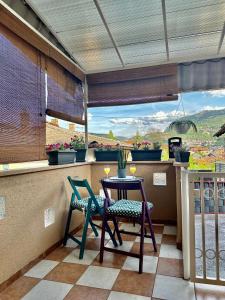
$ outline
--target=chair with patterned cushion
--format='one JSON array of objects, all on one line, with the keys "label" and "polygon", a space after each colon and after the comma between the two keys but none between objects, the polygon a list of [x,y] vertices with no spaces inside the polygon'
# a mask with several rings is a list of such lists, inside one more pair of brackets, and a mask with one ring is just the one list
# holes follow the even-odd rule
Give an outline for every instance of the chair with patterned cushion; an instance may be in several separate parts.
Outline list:
[{"label": "chair with patterned cushion", "polygon": [[[93,222],[91,217],[98,215],[103,216],[104,198],[94,194],[87,180],[73,179],[68,175],[68,179],[73,190],[71,197],[71,200],[68,215],[66,226],[65,233],[63,241],[64,246],[66,245],[68,238],[72,239],[75,242],[80,246],[80,251],[79,258],[82,259],[83,257],[86,241],[88,227],[89,223],[96,237],[98,236],[98,232],[96,227],[102,228]],[[83,229],[82,236],[81,240],[79,240],[75,237],[69,233],[69,231],[72,214],[73,210],[78,210],[85,213],[85,221]],[[111,230],[107,223],[105,229],[109,234],[112,240],[115,247],[118,245]],[[89,197],[82,198],[78,190],[80,188],[85,188],[88,193]],[[113,200],[109,203],[112,204]]]},{"label": "chair with patterned cushion", "polygon": [[[157,252],[157,249],[154,232],[152,224],[150,215],[153,208],[153,204],[147,201],[143,186],[143,180],[138,178],[131,181],[114,181],[109,179],[105,179],[101,181],[102,185],[106,198],[105,197],[102,231],[100,251],[100,261],[102,264],[103,260],[104,251],[114,252],[119,254],[123,254],[134,257],[139,258],[139,273],[142,273],[143,267],[144,240],[144,238],[151,238],[153,243],[154,251]],[[118,230],[117,234],[119,239],[120,244],[122,244],[122,239],[121,234],[127,234],[140,236],[140,252],[138,253],[127,252],[117,249],[109,248],[105,246],[105,229],[108,220],[113,218],[117,219],[120,218],[125,218],[129,219],[134,220],[141,224],[141,228],[140,233],[126,231],[124,230]],[[142,201],[129,200],[125,199],[118,199],[112,206],[108,205],[110,202],[110,198],[108,193],[108,189],[116,189],[122,191],[126,196],[128,190],[139,190],[141,195]],[[145,231],[145,222],[147,221],[150,231],[150,236]],[[118,227],[116,223],[115,228]]]}]

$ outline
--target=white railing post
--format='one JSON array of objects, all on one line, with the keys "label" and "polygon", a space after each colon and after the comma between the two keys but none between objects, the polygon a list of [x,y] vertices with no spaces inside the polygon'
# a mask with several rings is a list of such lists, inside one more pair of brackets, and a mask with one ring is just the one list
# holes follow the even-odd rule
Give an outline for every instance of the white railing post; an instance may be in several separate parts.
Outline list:
[{"label": "white railing post", "polygon": [[186,169],[182,168],[181,171],[181,193],[182,223],[182,243],[183,255],[184,275],[184,279],[190,279],[190,243],[189,224],[190,220],[189,211],[189,173]]}]

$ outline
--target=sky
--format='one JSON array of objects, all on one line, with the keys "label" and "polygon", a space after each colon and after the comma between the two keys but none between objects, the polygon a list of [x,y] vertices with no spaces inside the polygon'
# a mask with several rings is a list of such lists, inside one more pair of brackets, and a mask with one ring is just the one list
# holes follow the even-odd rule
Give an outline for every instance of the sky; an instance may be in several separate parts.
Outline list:
[{"label": "sky", "polygon": [[[108,133],[111,129],[115,136],[123,136],[128,138],[134,135],[138,131],[142,134],[152,131],[162,131],[174,120],[185,115],[189,115],[197,113],[204,110],[217,110],[225,108],[225,90],[218,90],[216,91],[182,93],[179,97],[179,101],[174,101],[144,104],[124,106],[118,106],[95,108],[88,109],[89,126],[88,131],[91,133]],[[84,131],[84,126],[77,125],[77,131]],[[66,123],[62,122],[61,126],[67,127]]]}]

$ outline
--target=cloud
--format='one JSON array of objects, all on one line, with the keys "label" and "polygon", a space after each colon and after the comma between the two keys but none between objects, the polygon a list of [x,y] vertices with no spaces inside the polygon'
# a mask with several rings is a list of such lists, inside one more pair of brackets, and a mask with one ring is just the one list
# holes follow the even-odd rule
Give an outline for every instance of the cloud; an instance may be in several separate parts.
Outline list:
[{"label": "cloud", "polygon": [[217,98],[225,97],[225,89],[221,89],[219,90],[215,90],[203,92],[203,94],[212,96],[213,97],[219,97]]},{"label": "cloud", "polygon": [[92,115],[89,111],[88,113],[88,121],[92,120],[93,114]]},{"label": "cloud", "polygon": [[204,111],[205,110],[220,110],[225,109],[225,107],[217,106],[211,106],[207,105],[209,106],[204,106],[202,110]]},{"label": "cloud", "polygon": [[152,125],[160,123],[161,124],[167,124],[170,120],[176,118],[181,117],[183,116],[183,112],[182,112],[174,110],[172,111],[165,112],[163,111],[159,111],[151,115],[142,117],[132,117],[118,118],[113,118],[109,120],[111,124],[118,125],[140,125],[138,126],[145,125]]}]

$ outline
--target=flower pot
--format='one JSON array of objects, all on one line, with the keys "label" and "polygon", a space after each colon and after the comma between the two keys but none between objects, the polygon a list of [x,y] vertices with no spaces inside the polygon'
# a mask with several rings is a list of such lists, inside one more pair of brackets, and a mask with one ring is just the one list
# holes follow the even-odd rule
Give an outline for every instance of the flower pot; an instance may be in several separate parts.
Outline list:
[{"label": "flower pot", "polygon": [[119,151],[117,150],[113,150],[99,151],[95,150],[95,153],[96,161],[117,161],[119,156]]},{"label": "flower pot", "polygon": [[126,178],[126,168],[122,169],[118,169],[117,172],[118,170],[118,178]]},{"label": "flower pot", "polygon": [[76,151],[76,162],[85,162],[86,154],[86,149],[78,149],[74,150]]},{"label": "flower pot", "polygon": [[133,161],[160,161],[161,159],[162,149],[156,150],[152,149],[154,150],[131,150],[132,160]]},{"label": "flower pot", "polygon": [[57,151],[53,151],[47,152],[49,165],[54,165],[69,164],[74,163],[76,160],[75,154],[76,154],[74,150],[66,151],[61,150]]},{"label": "flower pot", "polygon": [[177,162],[182,162],[186,163],[184,162],[189,162],[190,152],[186,151],[185,152],[181,151],[183,152],[179,151],[175,151],[174,154],[175,158]]}]

